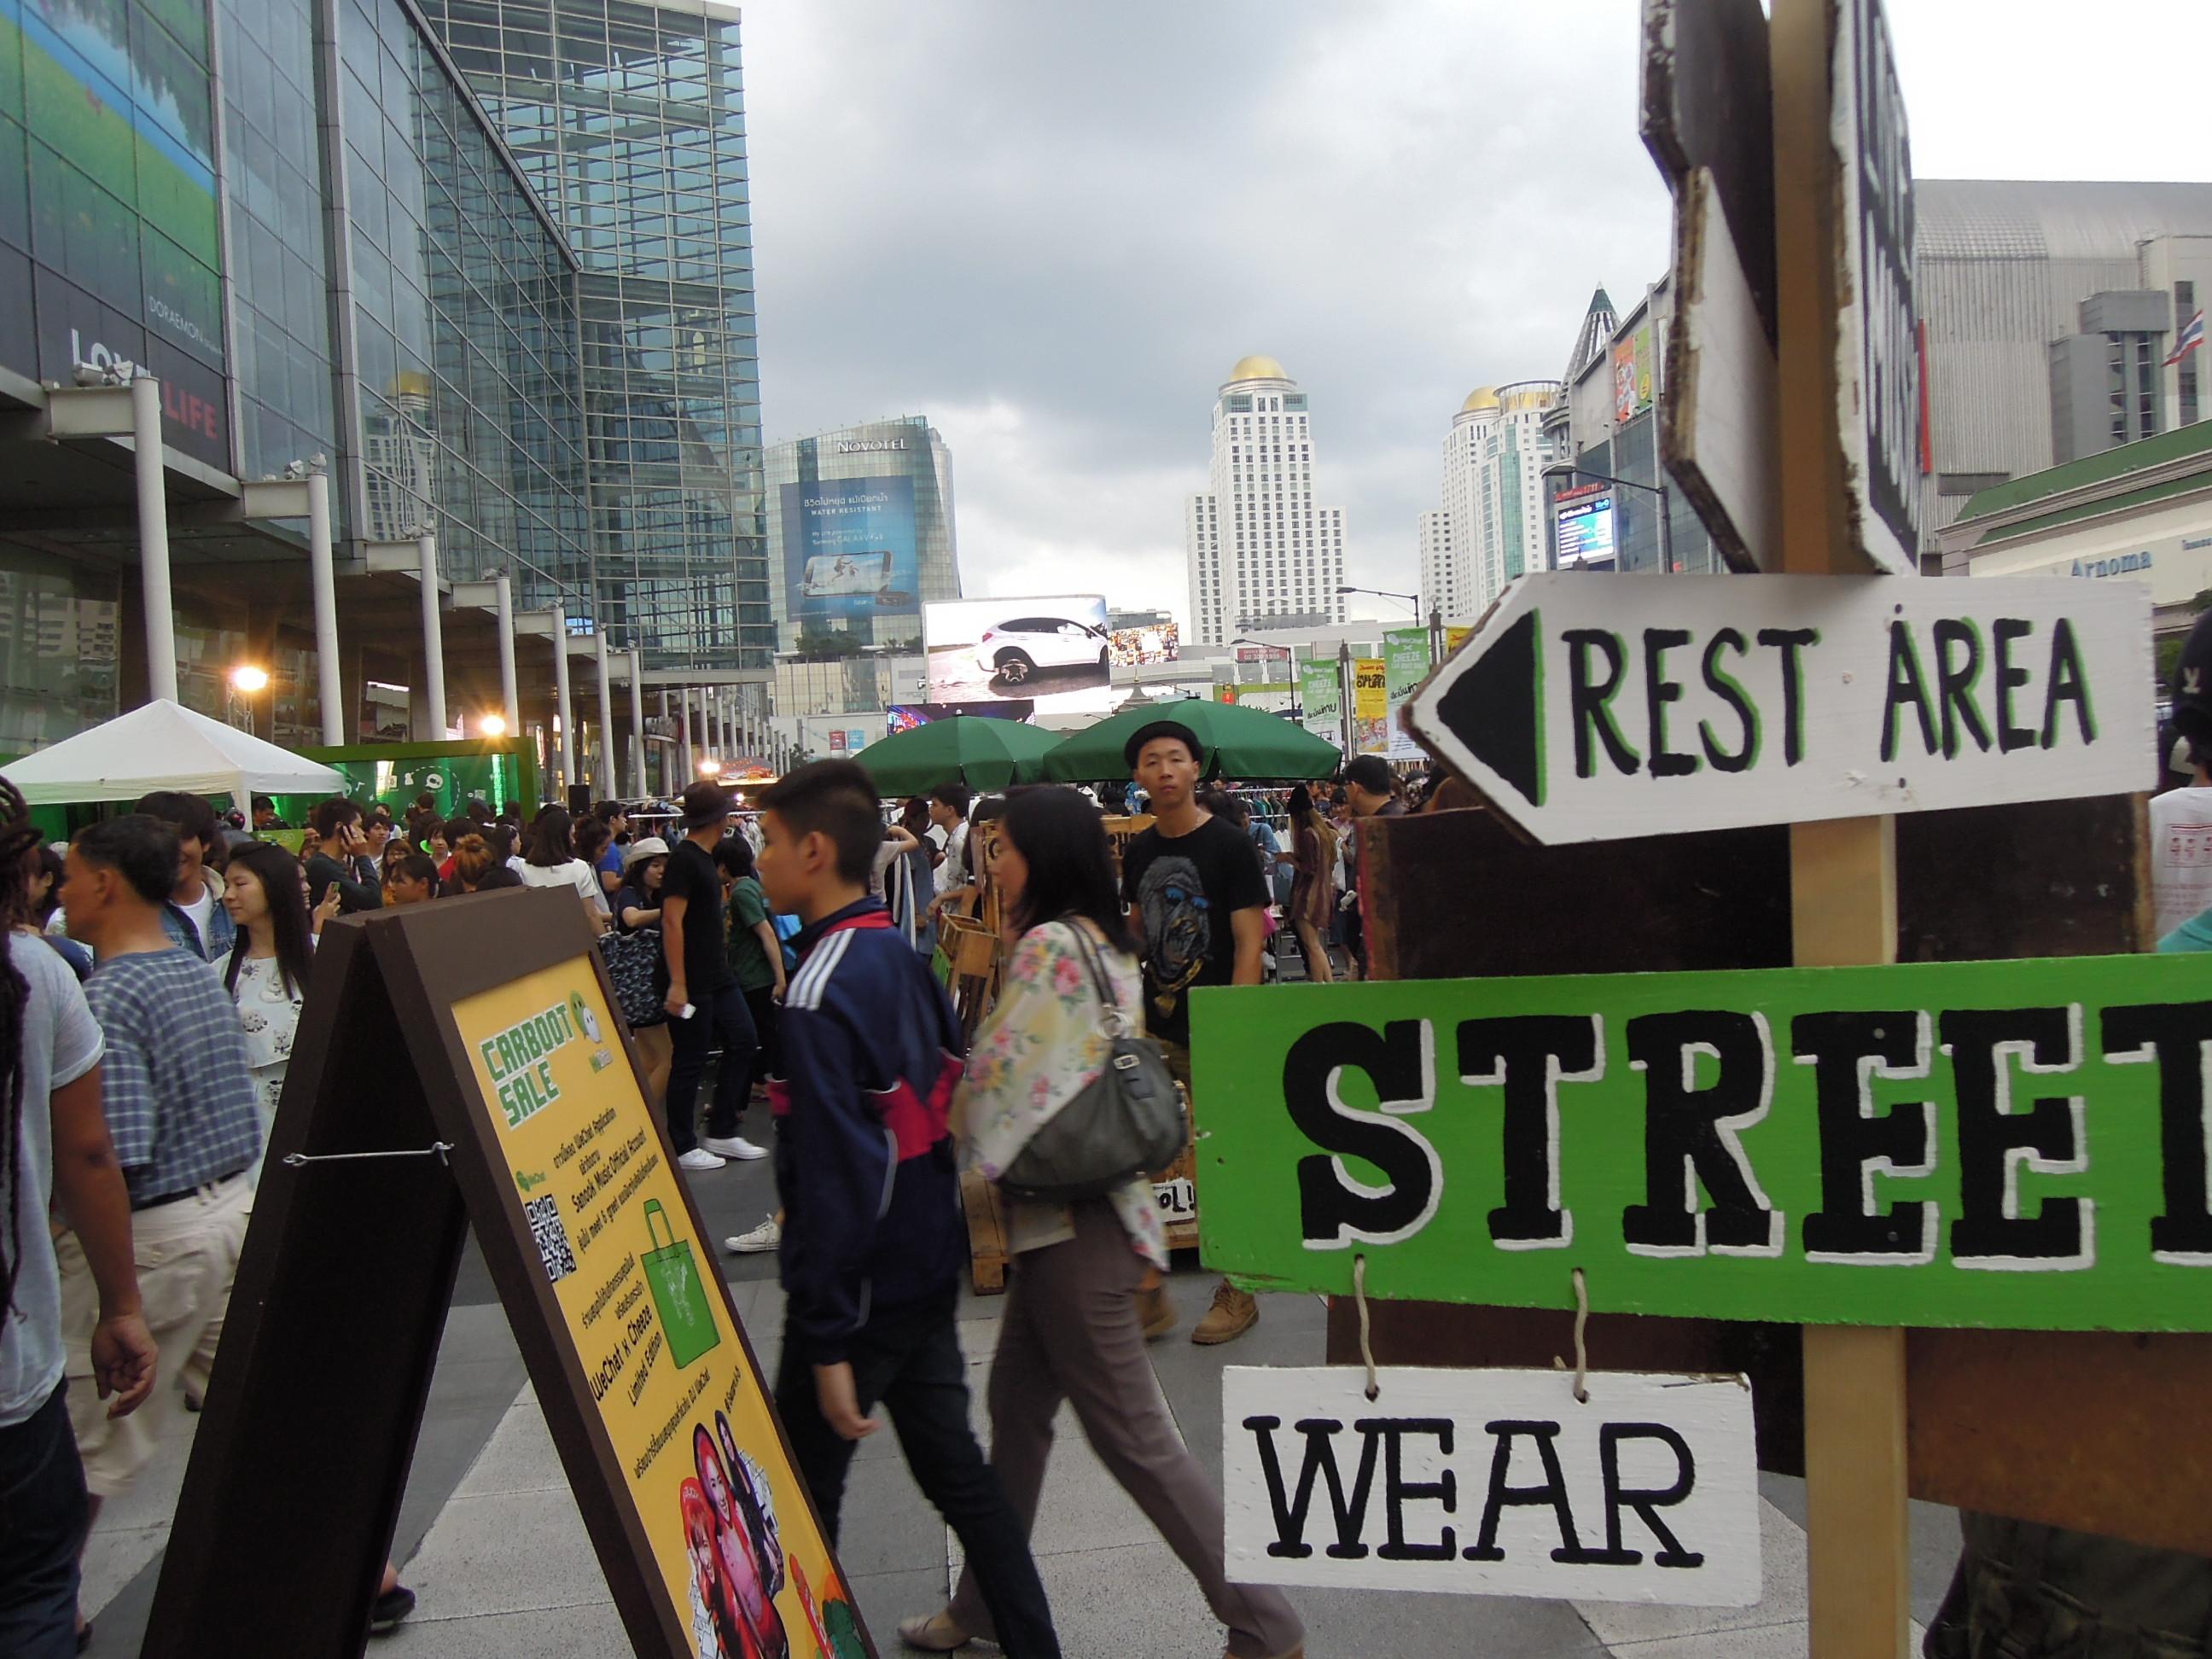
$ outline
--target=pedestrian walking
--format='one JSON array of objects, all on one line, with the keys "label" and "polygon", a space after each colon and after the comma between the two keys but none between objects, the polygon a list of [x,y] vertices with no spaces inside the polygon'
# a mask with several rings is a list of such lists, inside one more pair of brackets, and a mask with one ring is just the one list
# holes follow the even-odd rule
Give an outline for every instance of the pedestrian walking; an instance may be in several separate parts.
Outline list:
[{"label": "pedestrian walking", "polygon": [[[1237,829],[1203,811],[1196,798],[1206,753],[1195,734],[1182,723],[1160,720],[1139,728],[1124,747],[1133,780],[1148,792],[1155,823],[1130,842],[1122,860],[1123,896],[1138,921],[1147,1033],[1161,1043],[1179,1083],[1190,1088],[1188,992],[1196,985],[1257,985],[1262,981],[1267,893],[1251,840]],[[1206,1346],[1230,1341],[1250,1328],[1260,1316],[1256,1298],[1223,1279],[1216,1288],[1212,1305],[1192,1332],[1192,1341]],[[1156,1336],[1172,1326],[1174,1317],[1163,1285],[1145,1293],[1144,1324]]]},{"label": "pedestrian walking", "polygon": [[223,878],[210,872],[210,862],[222,844],[222,831],[213,808],[201,797],[182,792],[160,791],[143,795],[132,809],[164,823],[176,834],[179,846],[179,880],[163,908],[164,925],[173,939],[205,962],[221,962],[230,953],[233,928],[222,902]]},{"label": "pedestrian walking", "polygon": [[963,1044],[949,1000],[866,887],[882,830],[874,786],[860,765],[831,760],[797,769],[763,794],[760,878],[771,905],[800,917],[800,966],[787,993],[781,1030],[787,1073],[770,1085],[779,1122],[775,1170],[787,1212],[779,1259],[787,1304],[775,1399],[793,1455],[830,1539],[836,1538],[846,1479],[856,1443],[880,1429],[868,1413],[885,1405],[915,1480],[961,1540],[993,1628],[1016,1659],[1056,1659],[1060,1650],[1023,1524],[975,1441],[955,1316],[967,1249],[948,1115]]},{"label": "pedestrian walking", "polygon": [[[685,789],[680,805],[685,836],[672,849],[660,884],[664,956],[669,984],[665,1001],[674,1049],[665,1100],[670,1139],[683,1169],[702,1171],[720,1168],[728,1159],[755,1160],[768,1152],[738,1133],[749,1092],[750,1059],[757,1040],[744,997],[728,963],[722,884],[713,852],[726,837],[731,798],[719,785],[702,781]],[[702,1138],[694,1125],[696,1098],[710,1048],[719,1036],[724,1054]]]},{"label": "pedestrian walking", "polygon": [[304,860],[311,907],[320,905],[328,889],[334,885],[340,890],[340,913],[351,914],[382,908],[383,899],[380,878],[362,867],[369,844],[358,805],[341,798],[331,798],[318,804],[309,813],[309,824],[316,850]]},{"label": "pedestrian walking", "polygon": [[234,945],[223,965],[225,983],[235,1002],[252,1076],[263,1146],[257,1150],[247,1179],[257,1183],[266,1139],[274,1118],[292,1048],[314,947],[310,915],[295,864],[283,849],[271,843],[258,842],[237,849],[228,866],[224,904],[235,929]]},{"label": "pedestrian walking", "polygon": [[7,1209],[0,1249],[0,1652],[22,1659],[64,1659],[80,1650],[79,1560],[92,1514],[64,1385],[66,1349],[58,1256],[49,1213],[59,1213],[90,1282],[91,1324],[84,1343],[91,1407],[119,1421],[143,1406],[157,1382],[158,1351],[143,1315],[132,1245],[130,1197],[102,1111],[101,1068],[104,1040],[71,968],[60,956],[21,930],[39,836],[19,793],[0,780],[0,1127],[9,1154],[0,1167],[0,1200]]},{"label": "pedestrian walking", "polygon": [[[781,1002],[787,988],[782,951],[756,872],[754,850],[743,836],[732,835],[717,846],[715,857],[725,879],[730,964],[755,1025],[757,1047],[749,1077],[763,1081],[782,1072],[782,1060],[778,1032]],[[781,1216],[773,1212],[747,1232],[725,1237],[726,1247],[737,1254],[757,1254],[776,1249],[781,1239]]]},{"label": "pedestrian walking", "polygon": [[[1026,1529],[1034,1526],[1060,1404],[1072,1401],[1090,1445],[1191,1572],[1228,1632],[1227,1652],[1236,1659],[1297,1659],[1304,1631],[1280,1591],[1226,1580],[1221,1494],[1188,1449],[1170,1413],[1146,1352],[1137,1291],[1149,1271],[1167,1267],[1167,1247],[1150,1180],[1140,1174],[1113,1194],[1067,1205],[1038,1205],[1003,1194],[1007,1213],[1008,1296],[988,1387],[994,1466]],[[1070,789],[1041,787],[1011,795],[1002,820],[994,879],[1008,913],[1009,957],[999,999],[969,1056],[957,1115],[964,1126],[963,1165],[996,1180],[1032,1137],[1097,1083],[1112,1053],[1111,1030],[1137,1027],[1143,996],[1141,975],[1115,884],[1110,850],[1097,811]],[[946,1652],[995,1630],[971,1574],[964,1572],[947,1609],[899,1627],[908,1645]]]},{"label": "pedestrian walking", "polygon": [[95,1514],[102,1500],[122,1492],[154,1455],[180,1405],[179,1376],[210,1323],[220,1327],[245,1233],[252,1190],[246,1176],[261,1146],[261,1125],[240,1019],[217,970],[175,943],[165,928],[163,908],[177,882],[178,837],[158,820],[137,813],[91,825],[79,832],[67,853],[64,900],[75,933],[94,950],[97,964],[84,993],[103,1034],[103,1111],[131,1198],[134,1253],[149,1324],[161,1352],[155,1387],[143,1407],[126,1419],[106,1416],[95,1396],[98,1279],[85,1241],[66,1235],[57,1243],[68,1376],[70,1413]]},{"label": "pedestrian walking", "polygon": [[660,921],[659,895],[669,854],[667,843],[659,836],[647,836],[631,842],[625,848],[626,863],[623,884],[613,901],[613,920],[617,931],[626,933],[650,927],[658,929]]},{"label": "pedestrian walking", "polygon": [[935,927],[929,903],[933,893],[933,869],[944,855],[932,836],[928,799],[917,796],[907,801],[902,813],[900,824],[915,841],[890,868],[885,900],[902,933],[924,958],[931,957],[935,948]]},{"label": "pedestrian walking", "polygon": [[1288,807],[1295,873],[1288,912],[1304,957],[1308,981],[1317,983],[1334,982],[1334,968],[1328,945],[1328,928],[1335,908],[1338,838],[1334,829],[1316,807],[1309,789],[1302,783],[1291,791]]},{"label": "pedestrian walking", "polygon": [[1348,941],[1360,980],[1370,975],[1370,966],[1364,927],[1364,866],[1360,855],[1368,819],[1403,816],[1407,809],[1397,793],[1395,779],[1385,760],[1378,755],[1361,755],[1346,763],[1343,775],[1343,791],[1354,824],[1346,856],[1351,876],[1344,907]]},{"label": "pedestrian walking", "polygon": [[603,931],[610,908],[593,865],[575,853],[571,817],[564,809],[553,805],[542,811],[531,827],[527,854],[520,873],[526,886],[534,888],[568,888],[577,894],[586,917],[595,931]]}]

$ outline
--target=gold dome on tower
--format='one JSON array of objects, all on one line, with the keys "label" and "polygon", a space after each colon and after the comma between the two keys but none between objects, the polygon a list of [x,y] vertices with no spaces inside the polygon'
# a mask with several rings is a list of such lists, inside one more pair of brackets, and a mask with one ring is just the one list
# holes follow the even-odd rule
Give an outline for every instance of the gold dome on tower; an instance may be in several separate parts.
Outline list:
[{"label": "gold dome on tower", "polygon": [[1500,401],[1495,388],[1482,386],[1471,392],[1463,404],[1460,412],[1463,414],[1493,410],[1500,408]]},{"label": "gold dome on tower", "polygon": [[1285,380],[1290,378],[1280,364],[1274,359],[1267,356],[1255,355],[1243,357],[1237,362],[1228,378],[1231,382],[1261,379]]}]

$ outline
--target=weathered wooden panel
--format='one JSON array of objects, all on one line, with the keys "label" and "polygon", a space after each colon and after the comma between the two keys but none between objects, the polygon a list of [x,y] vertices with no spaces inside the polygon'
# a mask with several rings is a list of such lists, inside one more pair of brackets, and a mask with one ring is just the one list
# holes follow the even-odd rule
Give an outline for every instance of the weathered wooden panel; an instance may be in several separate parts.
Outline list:
[{"label": "weathered wooden panel", "polygon": [[[1462,811],[1370,823],[1366,828],[1368,926],[1376,977],[1430,977],[1780,965],[1790,960],[1786,830],[1730,831],[1564,848],[1528,846],[1485,811]],[[2212,1472],[2212,1337],[1914,1329],[1908,1338],[1911,1479],[1914,1496],[2212,1556],[2212,1516],[2200,1497]],[[1907,815],[1897,820],[1900,960],[1944,960],[2136,952],[2153,945],[2143,798],[2131,795]],[[1763,1468],[1802,1472],[1802,1366],[1795,1327],[1618,1316],[1593,1318],[1587,1336],[1595,1368],[1741,1370],[1753,1377]],[[1528,1365],[1571,1354],[1571,1317],[1560,1312],[1370,1303],[1374,1350],[1379,1364]],[[1350,1303],[1332,1304],[1328,1350],[1332,1364],[1358,1362],[1357,1322]]]}]

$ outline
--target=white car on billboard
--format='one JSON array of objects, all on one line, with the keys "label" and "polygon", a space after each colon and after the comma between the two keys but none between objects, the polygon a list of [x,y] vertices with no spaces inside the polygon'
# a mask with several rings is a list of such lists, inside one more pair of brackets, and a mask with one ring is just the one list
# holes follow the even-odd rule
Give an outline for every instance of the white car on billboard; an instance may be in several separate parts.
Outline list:
[{"label": "white car on billboard", "polygon": [[1110,644],[1105,630],[1088,623],[1059,616],[1027,615],[1010,618],[983,629],[975,650],[978,668],[1007,685],[1023,684],[1039,671],[1081,667],[1095,668],[1103,679],[1109,670]]}]

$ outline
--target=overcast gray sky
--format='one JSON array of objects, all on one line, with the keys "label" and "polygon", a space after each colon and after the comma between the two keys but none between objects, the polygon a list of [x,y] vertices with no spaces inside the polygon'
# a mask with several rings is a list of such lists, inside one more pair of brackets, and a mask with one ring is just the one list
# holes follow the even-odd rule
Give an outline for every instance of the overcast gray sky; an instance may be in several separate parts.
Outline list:
[{"label": "overcast gray sky", "polygon": [[[1187,609],[1182,502],[1206,483],[1210,403],[1232,362],[1248,352],[1273,355],[1313,397],[1316,500],[1346,508],[1350,581],[1413,589],[1415,516],[1437,504],[1440,440],[1471,387],[1559,374],[1594,285],[1626,307],[1668,258],[1669,200],[1637,137],[1636,0],[1138,0],[1075,5],[1038,0],[757,0],[744,24],[764,422],[771,441],[890,413],[928,416],[952,448],[962,575],[971,596],[1101,591],[1115,604]],[[2186,77],[2083,76],[2076,0],[1893,0],[1889,8],[1922,176],[2132,179],[2212,177],[2212,144]],[[2198,61],[2203,0],[2100,0],[2097,37],[2130,42],[2128,62]],[[1370,600],[1354,614],[1399,614],[1391,601]]]}]

